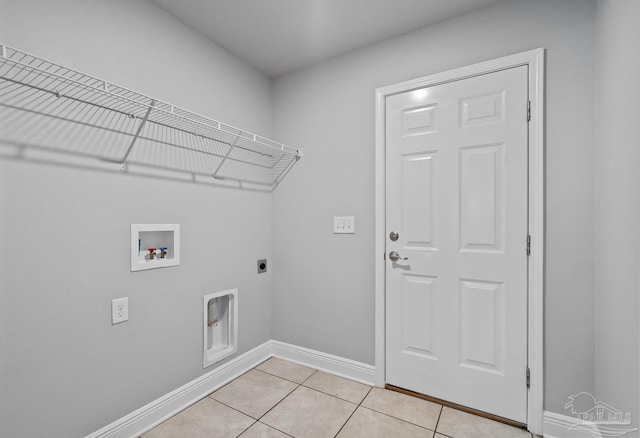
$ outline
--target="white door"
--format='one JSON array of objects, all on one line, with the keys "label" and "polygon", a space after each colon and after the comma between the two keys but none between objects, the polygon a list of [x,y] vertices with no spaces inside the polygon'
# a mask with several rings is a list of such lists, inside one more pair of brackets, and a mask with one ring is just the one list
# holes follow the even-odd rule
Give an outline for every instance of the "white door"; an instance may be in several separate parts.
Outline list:
[{"label": "white door", "polygon": [[527,66],[522,66],[386,97],[386,383],[521,422],[526,424],[527,310],[527,145]]}]

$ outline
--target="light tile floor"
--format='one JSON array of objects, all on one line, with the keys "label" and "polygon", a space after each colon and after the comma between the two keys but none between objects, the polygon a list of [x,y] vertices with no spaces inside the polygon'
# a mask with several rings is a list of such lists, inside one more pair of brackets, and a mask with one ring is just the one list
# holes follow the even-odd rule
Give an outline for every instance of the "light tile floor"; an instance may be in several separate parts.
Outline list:
[{"label": "light tile floor", "polygon": [[362,384],[274,357],[268,360],[146,433],[143,438],[236,438],[326,438],[406,438],[531,438],[531,434],[523,430],[406,395]]}]

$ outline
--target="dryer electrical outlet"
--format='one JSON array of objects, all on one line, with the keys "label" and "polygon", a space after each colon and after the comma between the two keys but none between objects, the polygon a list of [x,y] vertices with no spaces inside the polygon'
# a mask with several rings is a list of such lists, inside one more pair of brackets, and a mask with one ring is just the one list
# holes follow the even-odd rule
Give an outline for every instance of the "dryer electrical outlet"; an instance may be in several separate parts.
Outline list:
[{"label": "dryer electrical outlet", "polygon": [[355,234],[355,216],[344,216],[342,217],[334,217],[334,234]]}]

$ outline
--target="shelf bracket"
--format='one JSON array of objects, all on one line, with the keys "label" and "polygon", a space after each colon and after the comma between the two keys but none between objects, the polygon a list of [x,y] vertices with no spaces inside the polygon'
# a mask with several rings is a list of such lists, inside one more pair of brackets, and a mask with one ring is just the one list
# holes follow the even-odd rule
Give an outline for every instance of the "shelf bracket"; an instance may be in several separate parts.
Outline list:
[{"label": "shelf bracket", "polygon": [[226,153],[222,160],[217,167],[212,176],[215,179],[221,179],[217,177],[217,175],[223,165],[236,145],[239,139],[240,139],[240,135],[238,134],[235,140],[229,145],[230,147],[228,151]]},{"label": "shelf bracket", "polygon": [[129,146],[124,156],[120,161],[121,169],[122,171],[126,170],[126,162],[131,151],[135,143],[139,137],[146,122],[147,122],[148,118],[156,103],[156,101],[152,100],[149,106],[145,115],[141,121],[135,134],[131,141]]}]

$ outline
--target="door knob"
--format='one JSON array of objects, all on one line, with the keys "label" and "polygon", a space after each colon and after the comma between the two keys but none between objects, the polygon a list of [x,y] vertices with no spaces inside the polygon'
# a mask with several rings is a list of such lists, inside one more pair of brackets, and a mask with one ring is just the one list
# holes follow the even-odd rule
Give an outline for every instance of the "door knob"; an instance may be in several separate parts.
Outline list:
[{"label": "door knob", "polygon": [[394,251],[391,251],[389,254],[389,259],[395,262],[396,261],[401,260],[405,260],[409,259],[407,257],[401,258],[398,252]]}]

